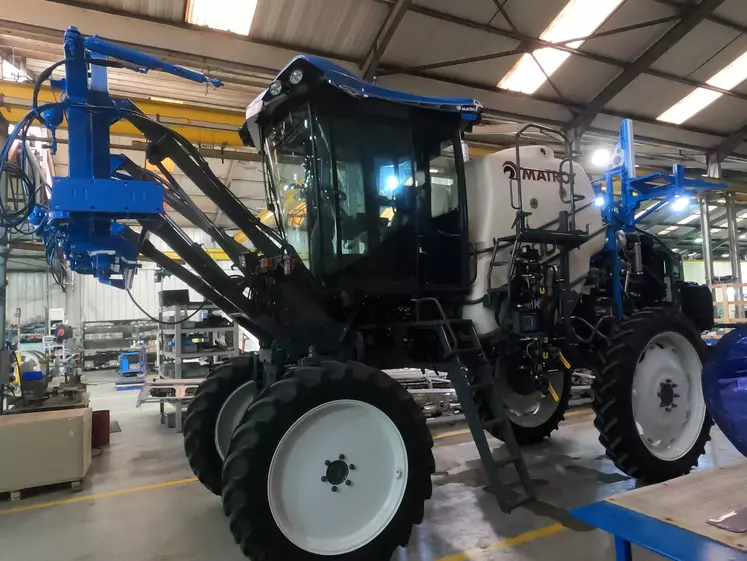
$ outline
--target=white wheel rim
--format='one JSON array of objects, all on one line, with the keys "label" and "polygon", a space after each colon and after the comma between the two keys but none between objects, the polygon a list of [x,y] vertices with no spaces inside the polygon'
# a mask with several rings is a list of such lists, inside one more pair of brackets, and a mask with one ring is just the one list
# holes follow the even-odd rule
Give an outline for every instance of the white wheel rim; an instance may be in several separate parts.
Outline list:
[{"label": "white wheel rim", "polygon": [[255,399],[257,391],[256,384],[253,380],[242,385],[231,393],[221,407],[216,419],[214,435],[214,439],[217,452],[221,460],[225,460],[233,433],[241,421],[245,412]]},{"label": "white wheel rim", "polygon": [[[408,462],[406,446],[397,427],[385,413],[370,404],[354,400],[336,400],[316,407],[298,419],[282,438],[275,451],[269,470],[267,491],[272,516],[284,536],[302,550],[319,555],[342,555],[362,548],[383,532],[395,516],[404,497],[408,478]],[[339,480],[346,468],[346,480]]]},{"label": "white wheel rim", "polygon": [[691,450],[700,435],[706,414],[706,408],[702,392],[701,379],[702,364],[697,350],[683,335],[673,332],[664,332],[652,337],[639,358],[633,380],[632,399],[633,415],[640,438],[648,450],[659,459],[672,462],[681,458]]},{"label": "white wheel rim", "polygon": [[[504,404],[508,411],[511,421],[517,425],[527,428],[533,428],[538,427],[550,420],[557,410],[559,403],[550,393],[546,395],[539,391],[524,395],[517,392],[511,388],[508,382],[504,382],[502,390]],[[558,396],[562,397],[564,390],[564,371],[552,371],[547,373],[548,380]]]}]

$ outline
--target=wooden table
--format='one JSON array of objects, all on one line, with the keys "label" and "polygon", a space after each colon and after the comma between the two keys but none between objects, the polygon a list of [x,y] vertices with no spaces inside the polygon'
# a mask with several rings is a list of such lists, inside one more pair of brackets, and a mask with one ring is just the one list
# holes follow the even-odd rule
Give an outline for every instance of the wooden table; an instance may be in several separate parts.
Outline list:
[{"label": "wooden table", "polygon": [[631,544],[635,544],[670,559],[681,561],[747,561],[747,535],[730,532],[708,524],[707,520],[719,517],[733,510],[747,508],[747,460],[734,466],[701,471],[667,482],[623,493],[590,505],[572,510],[572,516],[615,535],[615,548],[618,561],[632,561]]}]

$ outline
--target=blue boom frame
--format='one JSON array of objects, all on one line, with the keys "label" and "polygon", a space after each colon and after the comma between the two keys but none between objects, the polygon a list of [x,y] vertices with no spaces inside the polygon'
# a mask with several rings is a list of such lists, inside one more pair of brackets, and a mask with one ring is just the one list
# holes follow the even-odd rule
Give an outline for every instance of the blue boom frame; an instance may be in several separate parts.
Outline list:
[{"label": "blue boom frame", "polygon": [[95,275],[101,282],[121,288],[130,288],[137,265],[138,248],[121,237],[124,227],[115,220],[152,218],[164,214],[164,190],[161,181],[137,180],[119,172],[124,159],[121,155],[112,155],[110,149],[110,127],[127,114],[143,114],[129,99],[113,99],[108,93],[107,66],[125,67],[141,73],[158,70],[200,83],[207,83],[217,87],[222,85],[220,81],[191,70],[164,62],[152,56],[105,41],[96,36],[84,36],[74,26],[64,34],[65,78],[51,81],[52,88],[64,93],[62,101],[40,107],[35,106],[30,116],[38,118],[52,133],[52,151],[56,150],[56,131],[63,119],[67,119],[69,161],[67,177],[53,177],[48,211],[38,210],[30,217],[49,250],[60,245],[74,272]]},{"label": "blue boom frame", "polygon": [[[717,190],[727,189],[726,185],[685,177],[685,166],[675,164],[672,174],[656,173],[636,177],[634,142],[632,121],[624,120],[621,126],[618,142],[613,157],[614,166],[606,170],[601,177],[593,182],[597,194],[603,201],[603,218],[608,227],[605,249],[610,255],[612,278],[619,281],[613,283],[613,297],[615,309],[615,315],[619,318],[623,317],[623,288],[620,280],[622,267],[616,234],[619,230],[626,232],[635,232],[639,222],[677,198],[696,195],[698,191]],[[658,201],[637,217],[636,212],[642,203],[649,200]],[[614,194],[614,179],[620,180],[620,197]]]}]

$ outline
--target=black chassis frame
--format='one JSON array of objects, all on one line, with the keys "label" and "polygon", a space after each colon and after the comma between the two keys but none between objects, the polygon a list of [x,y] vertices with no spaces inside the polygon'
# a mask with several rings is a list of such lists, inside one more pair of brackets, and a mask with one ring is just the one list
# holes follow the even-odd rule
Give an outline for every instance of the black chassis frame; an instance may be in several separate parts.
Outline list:
[{"label": "black chassis frame", "polygon": [[[159,168],[171,188],[164,191],[166,202],[213,238],[230,258],[240,274],[230,276],[204,251],[190,240],[165,216],[140,222],[142,233],[126,228],[124,237],[139,248],[140,252],[212,302],[260,341],[260,354],[268,384],[281,377],[287,367],[324,357],[342,360],[357,360],[381,369],[412,367],[448,371],[457,362],[471,368],[483,365],[487,356],[497,358],[500,338],[488,337],[480,341],[470,320],[459,320],[469,278],[461,291],[453,289],[412,298],[399,295],[376,295],[358,302],[356,310],[341,321],[330,314],[330,310],[339,310],[339,294],[329,294],[303,264],[293,247],[251,213],[243,204],[212,172],[197,150],[177,133],[137,112],[132,112],[126,117],[149,141],[147,159]],[[518,174],[515,234],[495,241],[492,251],[491,271],[497,249],[506,245],[533,243],[554,250],[545,252],[544,266],[557,260],[561,274],[556,297],[561,313],[562,333],[556,333],[558,339],[573,344],[580,342],[571,324],[571,314],[579,300],[572,288],[575,282],[568,278],[568,253],[595,234],[575,230],[576,199],[572,181],[569,187],[571,213],[561,213],[556,221],[533,229],[528,227],[521,197],[521,178]],[[208,219],[192,202],[161,163],[169,157],[193,182],[253,243],[259,252],[248,251]],[[167,243],[196,274],[158,250],[147,238],[150,231]],[[127,162],[121,170],[139,179],[155,179],[134,162]],[[272,270],[260,270],[260,254],[278,264]],[[292,274],[284,274],[282,262],[287,259],[296,260]],[[560,172],[566,164],[572,167],[574,160],[570,157],[561,163]],[[367,317],[365,309],[377,309],[376,313]],[[538,127],[545,135],[558,132]],[[492,294],[488,293],[484,305],[490,305]],[[466,202],[462,210],[466,227]],[[562,225],[556,230],[548,229],[555,224]]]},{"label": "black chassis frame", "polygon": [[[215,240],[231,259],[240,274],[230,275],[165,216],[139,221],[141,233],[126,227],[123,237],[138,247],[141,254],[182,281],[226,313],[260,341],[260,354],[266,384],[283,376],[286,367],[323,358],[361,361],[381,369],[409,367],[447,370],[463,349],[462,361],[477,363],[483,355],[471,321],[456,320],[464,294],[450,294],[442,301],[432,296],[415,299],[394,297],[387,302],[395,311],[390,322],[365,325],[356,324],[357,318],[354,314],[343,323],[326,313],[333,299],[312,276],[292,247],[268,227],[260,222],[214,174],[196,149],[176,132],[133,111],[126,117],[149,141],[147,160],[158,167],[170,185],[165,191],[165,201]],[[171,159],[209,199],[231,219],[261,253],[262,260],[272,259],[278,267],[260,272],[260,254],[243,247],[210,221],[192,202],[162,164],[165,158]],[[155,234],[165,242],[194,273],[156,248],[148,239],[149,232]],[[149,173],[129,160],[120,169],[134,178],[156,180]],[[282,264],[283,259],[294,259],[296,264],[291,274],[284,274]],[[381,307],[381,296],[362,305]]]}]

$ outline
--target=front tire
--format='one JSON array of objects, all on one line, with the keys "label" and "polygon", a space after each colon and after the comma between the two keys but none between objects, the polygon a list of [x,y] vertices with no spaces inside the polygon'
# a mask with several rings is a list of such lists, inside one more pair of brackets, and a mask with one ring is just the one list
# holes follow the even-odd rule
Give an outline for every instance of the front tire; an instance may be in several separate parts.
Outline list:
[{"label": "front tire", "polygon": [[592,385],[593,407],[596,414],[595,424],[600,434],[599,439],[618,469],[633,477],[653,481],[663,481],[689,473],[704,453],[712,421],[706,410],[702,392],[701,379],[702,364],[705,359],[705,347],[699,335],[686,316],[669,309],[647,309],[633,314],[614,329],[603,357],[603,367]]},{"label": "front tire", "polygon": [[257,392],[256,379],[256,356],[248,355],[235,358],[219,366],[201,383],[189,404],[185,418],[183,431],[185,452],[192,471],[201,483],[213,494],[220,495],[222,490],[221,480],[224,456],[232,433]]},{"label": "front tire", "polygon": [[359,363],[323,362],[319,367],[299,367],[271,387],[248,409],[243,422],[234,434],[223,472],[223,498],[232,534],[247,557],[269,561],[323,561],[361,561],[390,559],[395,549],[408,543],[413,525],[422,522],[425,502],[432,494],[431,474],[436,470],[431,448],[433,443],[423,415],[408,392],[387,374]]}]

